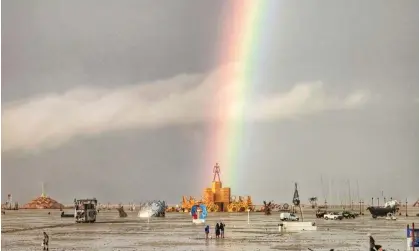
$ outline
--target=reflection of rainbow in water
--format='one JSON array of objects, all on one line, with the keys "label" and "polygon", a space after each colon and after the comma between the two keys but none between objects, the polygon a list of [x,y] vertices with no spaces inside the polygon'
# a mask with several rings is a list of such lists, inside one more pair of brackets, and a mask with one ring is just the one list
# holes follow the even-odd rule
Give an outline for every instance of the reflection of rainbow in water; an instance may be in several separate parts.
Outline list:
[{"label": "reflection of rainbow in water", "polygon": [[199,204],[201,205],[196,205],[192,206],[191,210],[192,222],[196,224],[200,224],[205,223],[206,218],[208,214],[207,211],[206,206],[203,204]]}]

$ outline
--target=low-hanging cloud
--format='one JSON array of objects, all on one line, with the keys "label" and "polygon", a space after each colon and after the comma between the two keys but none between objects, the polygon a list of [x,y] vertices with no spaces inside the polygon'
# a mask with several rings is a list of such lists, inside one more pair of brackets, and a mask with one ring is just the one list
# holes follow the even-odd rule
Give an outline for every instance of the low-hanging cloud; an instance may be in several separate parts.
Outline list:
[{"label": "low-hanging cloud", "polygon": [[[240,107],[239,100],[234,97],[234,88],[238,83],[233,82],[221,84],[225,81],[226,71],[238,71],[236,65],[229,65],[221,68],[207,75],[198,74],[194,75],[180,75],[167,80],[113,88],[81,87],[70,90],[62,94],[48,94],[31,98],[18,102],[13,102],[3,106],[2,119],[2,151],[17,150],[37,150],[45,148],[56,147],[79,135],[94,135],[110,131],[137,128],[143,129],[204,122],[213,119],[228,119],[240,116],[250,120],[277,120],[330,110],[349,109],[360,107],[368,100],[368,92],[358,90],[343,97],[329,95],[325,92],[323,83],[319,81],[296,84],[290,91],[273,93],[246,100],[246,111],[244,115],[231,107]],[[224,108],[227,112],[218,112]]]}]

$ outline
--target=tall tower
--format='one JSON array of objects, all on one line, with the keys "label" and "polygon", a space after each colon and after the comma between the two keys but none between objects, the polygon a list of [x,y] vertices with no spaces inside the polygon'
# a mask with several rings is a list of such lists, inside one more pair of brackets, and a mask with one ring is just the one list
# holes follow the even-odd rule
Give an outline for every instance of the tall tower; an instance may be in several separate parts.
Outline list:
[{"label": "tall tower", "polygon": [[44,182],[42,182],[42,192],[41,197],[46,197],[45,194],[44,186]]}]

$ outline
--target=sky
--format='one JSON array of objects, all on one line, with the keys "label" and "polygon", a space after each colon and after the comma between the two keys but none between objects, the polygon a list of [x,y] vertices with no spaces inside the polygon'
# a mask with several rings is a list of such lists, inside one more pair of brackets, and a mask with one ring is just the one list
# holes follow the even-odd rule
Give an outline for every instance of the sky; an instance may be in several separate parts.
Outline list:
[{"label": "sky", "polygon": [[[234,88],[242,83],[222,82],[225,72],[240,71],[242,62],[232,62],[221,54],[230,45],[223,34],[223,29],[237,22],[237,10],[229,1],[172,1],[48,0],[26,1],[4,0],[2,4],[2,77],[1,81],[2,129],[1,189],[2,202],[10,192],[16,201],[24,203],[40,195],[42,181],[48,195],[64,203],[70,203],[76,197],[96,197],[102,203],[140,201],[161,199],[173,204],[180,202],[182,195],[200,196],[203,188],[211,186],[213,163],[207,163],[206,157],[214,150],[206,143],[215,134],[212,123],[220,119],[214,110],[227,108],[219,104],[218,99],[233,97]],[[390,197],[412,201],[419,198],[419,31],[419,1],[323,1],[277,1],[261,14],[263,19],[252,27],[261,31],[251,47],[255,52],[254,67],[255,77],[250,80],[243,123],[246,129],[236,147],[240,164],[229,177],[223,176],[228,168],[220,163],[223,186],[231,186],[233,195],[251,195],[256,205],[265,200],[291,203],[295,181],[299,184],[302,202],[313,196],[337,203],[350,197],[370,201],[372,197]],[[237,114],[232,112],[228,116],[236,118]]]}]

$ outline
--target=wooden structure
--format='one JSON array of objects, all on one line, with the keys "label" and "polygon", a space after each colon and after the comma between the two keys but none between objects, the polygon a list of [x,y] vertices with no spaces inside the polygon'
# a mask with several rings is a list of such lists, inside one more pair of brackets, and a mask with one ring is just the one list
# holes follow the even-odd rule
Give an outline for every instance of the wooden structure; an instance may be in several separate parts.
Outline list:
[{"label": "wooden structure", "polygon": [[[220,167],[218,163],[216,163],[213,170],[214,177],[210,188],[204,188],[202,198],[202,200],[197,200],[193,197],[189,197],[189,201],[184,195],[182,201],[182,207],[183,211],[188,212],[191,210],[192,206],[198,203],[203,203],[207,208],[207,212],[244,212],[249,208],[252,212],[254,209],[250,196],[244,197],[239,196],[237,201],[235,197],[231,196],[231,187],[223,187],[220,178]],[[216,179],[218,176],[218,180]]]}]

